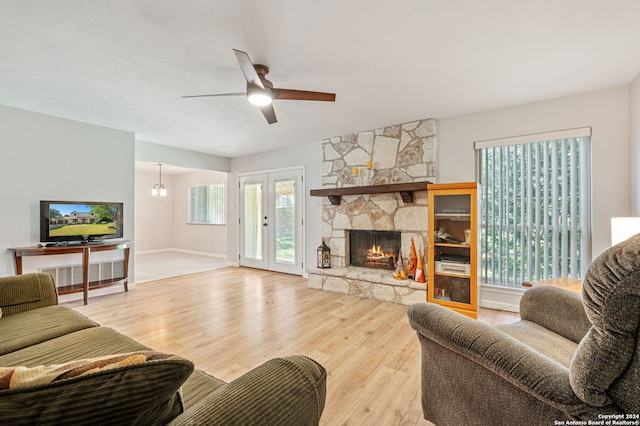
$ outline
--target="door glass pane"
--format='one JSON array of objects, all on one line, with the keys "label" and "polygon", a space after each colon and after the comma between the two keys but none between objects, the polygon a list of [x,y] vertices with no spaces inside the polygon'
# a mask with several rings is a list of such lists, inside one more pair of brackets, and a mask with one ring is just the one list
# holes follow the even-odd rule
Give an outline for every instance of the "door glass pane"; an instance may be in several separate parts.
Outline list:
[{"label": "door glass pane", "polygon": [[295,180],[291,179],[287,180],[275,181],[275,216],[274,220],[275,230],[275,258],[276,262],[280,262],[295,263]]},{"label": "door glass pane", "polygon": [[263,256],[262,249],[262,185],[259,183],[246,183],[244,187],[244,231],[245,239],[244,243],[245,251],[244,258],[262,260]]}]

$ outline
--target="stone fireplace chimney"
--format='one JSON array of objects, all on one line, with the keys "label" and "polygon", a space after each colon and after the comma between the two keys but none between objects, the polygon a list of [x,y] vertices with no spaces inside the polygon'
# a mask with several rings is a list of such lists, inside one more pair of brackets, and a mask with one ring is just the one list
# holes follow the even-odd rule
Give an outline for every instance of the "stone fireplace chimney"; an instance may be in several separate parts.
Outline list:
[{"label": "stone fireplace chimney", "polygon": [[[425,284],[416,283],[411,280],[400,281],[394,280],[392,271],[352,267],[349,260],[349,230],[380,231],[395,231],[400,233],[400,245],[404,258],[408,255],[412,237],[419,253],[424,255],[428,236],[427,194],[426,190],[414,192],[414,203],[405,203],[398,193],[350,195],[342,197],[341,205],[332,205],[327,199],[323,200],[322,235],[331,249],[333,269],[327,270],[309,270],[309,287],[406,304],[426,300]],[[434,182],[436,177],[436,120],[426,119],[389,127],[329,138],[322,142],[323,151],[322,178],[324,188],[354,187],[368,185],[429,181]],[[369,161],[373,167],[370,181],[363,181]]]}]

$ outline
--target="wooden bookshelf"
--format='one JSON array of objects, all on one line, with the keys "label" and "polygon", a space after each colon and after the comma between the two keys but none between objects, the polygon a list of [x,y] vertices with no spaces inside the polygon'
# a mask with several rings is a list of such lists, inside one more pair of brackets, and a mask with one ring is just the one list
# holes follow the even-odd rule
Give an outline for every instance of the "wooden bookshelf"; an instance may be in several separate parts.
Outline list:
[{"label": "wooden bookshelf", "polygon": [[[474,182],[437,184],[429,185],[429,232],[427,256],[428,272],[427,302],[436,303],[473,318],[477,318],[479,309],[479,289],[477,283],[478,238],[477,232],[478,184]],[[446,237],[441,237],[441,232],[446,232]]]}]

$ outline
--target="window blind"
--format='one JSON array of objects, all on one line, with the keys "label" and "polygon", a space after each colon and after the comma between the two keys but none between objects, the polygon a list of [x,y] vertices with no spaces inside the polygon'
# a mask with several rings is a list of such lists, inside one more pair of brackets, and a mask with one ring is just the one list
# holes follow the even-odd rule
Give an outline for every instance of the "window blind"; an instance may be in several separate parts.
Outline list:
[{"label": "window blind", "polygon": [[225,224],[225,183],[214,183],[216,184],[194,185],[189,187],[189,223],[196,224]]},{"label": "window blind", "polygon": [[590,230],[590,127],[564,131],[479,142],[475,144],[479,160],[479,178],[481,185],[481,269],[481,280],[488,284],[520,288],[523,282],[565,277],[582,278],[589,262]]}]

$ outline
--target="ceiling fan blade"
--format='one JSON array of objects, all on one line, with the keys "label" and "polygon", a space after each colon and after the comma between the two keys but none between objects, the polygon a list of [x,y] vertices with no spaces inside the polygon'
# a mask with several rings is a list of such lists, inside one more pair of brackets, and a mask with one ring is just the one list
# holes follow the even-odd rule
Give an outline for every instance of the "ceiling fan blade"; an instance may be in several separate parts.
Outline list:
[{"label": "ceiling fan blade", "polygon": [[237,92],[233,93],[213,94],[193,95],[182,96],[182,98],[187,98],[208,97],[213,97],[234,96],[246,96],[246,92]]},{"label": "ceiling fan blade", "polygon": [[273,124],[277,122],[274,109],[272,104],[268,104],[270,105],[260,106],[259,108],[269,124]]},{"label": "ceiling fan blade", "polygon": [[298,100],[321,101],[335,102],[336,95],[332,93],[297,90],[273,88],[272,91],[273,95],[273,99],[290,100]]},{"label": "ceiling fan blade", "polygon": [[256,70],[247,53],[239,50],[233,49],[234,52],[239,65],[248,83],[252,84],[264,89],[264,86]]}]

